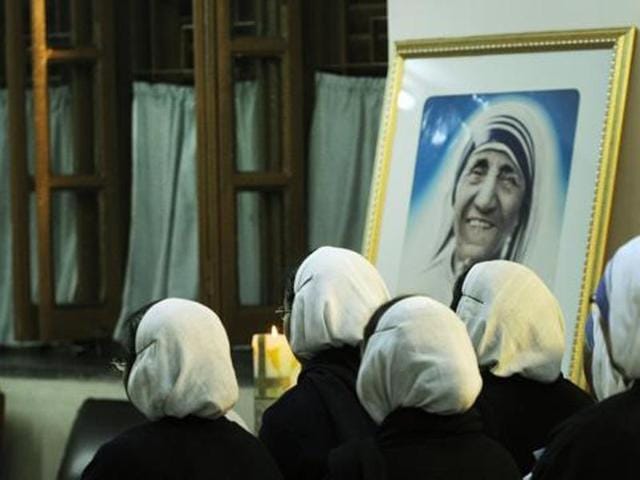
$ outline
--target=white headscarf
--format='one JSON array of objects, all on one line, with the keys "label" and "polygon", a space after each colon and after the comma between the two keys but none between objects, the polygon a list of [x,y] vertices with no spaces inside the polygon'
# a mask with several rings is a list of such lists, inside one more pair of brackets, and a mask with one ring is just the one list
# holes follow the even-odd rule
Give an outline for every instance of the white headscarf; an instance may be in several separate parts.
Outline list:
[{"label": "white headscarf", "polygon": [[527,267],[510,261],[496,260],[473,265],[462,286],[462,296],[457,308],[457,313],[466,326],[475,349],[481,369],[488,368],[495,376],[506,377],[517,374],[530,379],[547,383],[553,382],[559,377],[564,347],[564,318],[557,300],[538,276]]},{"label": "white headscarf", "polygon": [[[640,237],[636,237],[619,248],[607,265],[603,276],[605,300],[608,305],[608,313],[601,308],[596,311],[598,316],[602,314],[604,318],[594,318],[592,323],[594,343],[592,366],[593,387],[597,397],[602,400],[612,395],[625,391],[633,385],[633,381],[640,378]],[[608,325],[612,352],[608,350],[602,331],[602,323]]]},{"label": "white headscarf", "polygon": [[317,353],[328,348],[348,345],[357,346],[363,338],[363,329],[369,318],[376,308],[389,299],[389,293],[382,278],[374,266],[360,254],[346,249],[331,247],[321,247],[309,255],[298,268],[294,281],[294,298],[289,323],[285,328],[288,332],[290,345],[295,355],[303,359],[309,359]]},{"label": "white headscarf", "polygon": [[402,300],[390,307],[381,317],[375,331],[368,341],[363,356],[357,380],[357,393],[361,403],[376,423],[380,424],[388,414],[400,407],[416,407],[431,413],[446,415],[466,412],[473,405],[482,387],[482,383],[473,349],[464,326],[449,308],[429,298],[416,296]]},{"label": "white headscarf", "polygon": [[127,393],[133,404],[151,421],[166,416],[182,418],[189,415],[215,419],[223,415],[232,408],[238,399],[238,386],[230,354],[230,347],[225,330],[217,315],[210,309],[194,301],[172,298],[157,302],[145,313],[137,329],[135,341],[136,357],[128,378]]}]

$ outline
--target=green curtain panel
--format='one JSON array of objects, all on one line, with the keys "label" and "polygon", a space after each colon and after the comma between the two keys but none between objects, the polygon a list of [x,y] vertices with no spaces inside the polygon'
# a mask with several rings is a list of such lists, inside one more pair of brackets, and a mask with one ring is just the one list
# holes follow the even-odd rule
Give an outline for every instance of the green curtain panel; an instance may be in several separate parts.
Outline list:
[{"label": "green curtain panel", "polygon": [[[6,135],[7,129],[7,93],[4,89],[0,93],[0,263],[0,344],[14,344],[13,288],[12,267],[10,183],[10,162]],[[55,298],[57,303],[62,304],[73,301],[78,282],[77,265],[77,239],[75,218],[76,200],[71,193],[62,191],[58,194],[52,210],[54,261]],[[74,161],[72,154],[73,134],[71,111],[71,92],[67,86],[49,88],[49,103],[50,141],[52,168],[57,174],[72,174]],[[38,298],[38,270],[36,208],[35,196],[32,192],[29,201],[29,220],[31,243],[30,254],[31,298],[36,303]],[[28,121],[26,126],[27,130],[27,152],[29,173],[33,176],[35,168],[33,124]],[[32,92],[26,92],[26,107],[27,119],[32,118],[33,106]]]},{"label": "green curtain panel", "polygon": [[10,165],[10,161],[7,142],[7,94],[3,89],[0,93],[0,342],[5,343],[13,338],[13,291],[11,254],[12,250],[11,225]]},{"label": "green curtain panel", "polygon": [[[196,117],[193,88],[161,84],[135,83],[132,117],[133,153],[131,224],[123,303],[116,338],[122,321],[130,313],[150,301],[170,296],[196,298],[198,294],[198,218],[196,179]],[[384,90],[384,79],[347,77],[325,74],[316,74],[316,98],[310,140],[308,177],[310,218],[309,248],[333,244],[360,251]],[[242,305],[255,305],[264,301],[261,266],[265,246],[260,243],[260,217],[266,200],[253,192],[241,192],[237,199],[239,298]],[[236,165],[239,171],[264,170],[266,145],[264,89],[258,80],[235,83]],[[62,192],[54,203],[55,293],[58,304],[73,301],[77,285],[77,243],[74,212],[76,199],[69,192]],[[11,343],[13,339],[9,165],[5,127],[0,129],[0,343]],[[73,173],[71,109],[70,90],[64,86],[50,89],[50,110],[52,161],[55,171],[61,174]],[[37,299],[38,285],[35,198],[32,194],[30,201],[32,299]],[[6,92],[0,90],[0,125],[6,125]],[[33,129],[28,124],[29,169],[33,173]],[[30,93],[27,100],[27,118],[31,118],[32,103]]]},{"label": "green curtain panel", "polygon": [[[261,269],[265,246],[260,243],[260,209],[262,199],[259,194],[252,192],[240,192],[237,198],[237,233],[238,291],[240,305],[257,305],[264,302],[262,294],[265,287]],[[264,89],[260,81],[241,81],[235,83],[234,93],[236,164],[239,171],[255,171],[263,168],[264,153],[267,148],[264,127]]]},{"label": "green curtain panel", "polygon": [[122,322],[129,314],[150,301],[167,297],[196,298],[198,291],[198,212],[196,182],[196,117],[193,88],[161,84],[135,83],[132,116],[132,170],[131,222],[129,248],[121,314],[115,337],[120,338]]},{"label": "green curtain panel", "polygon": [[380,78],[356,77],[345,77],[329,74],[317,73],[316,78],[316,97],[310,136],[308,176],[309,226],[309,248],[313,249],[323,245],[333,245],[361,251],[369,192],[375,156],[376,145],[384,94],[385,80]]}]

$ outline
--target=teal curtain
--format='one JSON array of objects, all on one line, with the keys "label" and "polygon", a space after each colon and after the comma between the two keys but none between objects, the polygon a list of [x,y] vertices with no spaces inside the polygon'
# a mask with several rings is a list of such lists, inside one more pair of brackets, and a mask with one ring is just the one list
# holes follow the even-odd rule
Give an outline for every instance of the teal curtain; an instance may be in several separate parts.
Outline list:
[{"label": "teal curtain", "polygon": [[[77,201],[73,193],[62,191],[55,193],[52,202],[52,233],[54,272],[54,295],[57,304],[67,304],[73,302],[78,280],[77,261],[78,248],[76,218]],[[65,175],[74,174],[72,108],[71,90],[65,86],[49,88],[49,110],[50,150],[52,171],[56,174]],[[31,193],[29,201],[30,243],[30,264],[31,296],[34,303],[38,302],[39,288],[38,282],[39,276],[37,247],[37,218],[35,193]],[[31,176],[35,176],[35,142],[33,124],[33,96],[28,91],[26,101],[28,170]]]},{"label": "teal curtain", "polygon": [[132,116],[133,169],[132,175],[131,222],[127,267],[120,320],[114,336],[120,338],[122,322],[129,314],[150,301],[171,296],[193,299],[198,296],[198,212],[196,182],[196,117],[193,88],[161,84],[135,83]]},{"label": "teal curtain", "polygon": [[385,80],[381,78],[348,77],[318,73],[316,77],[316,97],[310,136],[308,175],[309,227],[309,248],[313,249],[323,245],[339,246],[360,251],[365,223],[369,192],[375,156],[378,129],[384,96]]},{"label": "teal curtain", "polygon": [[[127,265],[120,320],[139,307],[153,300],[169,296],[196,298],[198,294],[198,218],[196,176],[196,117],[193,88],[170,85],[135,83],[132,118],[133,154],[131,224]],[[316,100],[311,131],[308,175],[309,201],[309,248],[327,244],[360,250],[384,89],[384,79],[343,77],[319,73],[316,77]],[[238,218],[237,230],[238,236],[239,300],[244,305],[261,304],[262,278],[260,268],[262,256],[266,254],[260,244],[260,212],[265,200],[250,192],[244,192],[237,198]],[[264,99],[259,83],[247,81],[235,84],[236,161],[239,171],[259,170],[263,167],[264,135]],[[75,223],[75,197],[63,192],[54,207],[55,239],[56,300],[60,303],[72,301],[77,285],[77,243]],[[9,185],[9,161],[6,143],[6,128],[0,128],[0,315],[0,342],[5,343],[13,338]],[[62,174],[73,172],[70,90],[60,87],[50,90],[52,161],[55,170]],[[35,199],[31,197],[32,263],[32,298],[37,299],[37,259],[35,213]],[[0,92],[0,125],[6,125],[6,92]],[[30,169],[33,173],[33,129],[28,125]],[[28,97],[26,118],[31,118],[32,102]]]},{"label": "teal curtain", "polygon": [[[130,241],[122,309],[115,337],[120,339],[122,322],[130,313],[153,300],[170,296],[197,298],[199,285],[198,252],[198,221],[196,171],[196,113],[194,109],[194,93],[192,88],[160,84],[135,83],[132,120],[133,166]],[[247,81],[235,84],[236,157],[237,167],[239,171],[253,171],[259,167],[264,149],[262,132],[263,118],[260,86],[257,82]],[[259,219],[260,199],[253,195],[241,194],[238,198],[238,266],[241,273],[239,295],[241,304],[260,304],[260,264]]]},{"label": "teal curtain", "polygon": [[[263,303],[262,293],[266,287],[261,270],[264,246],[260,240],[260,226],[261,202],[265,200],[259,194],[252,192],[241,192],[237,198],[237,238],[238,296],[241,305],[258,305]],[[264,121],[264,89],[259,81],[241,81],[234,84],[235,137],[235,157],[238,171],[255,171],[263,168],[264,153],[268,147],[265,142]]]},{"label": "teal curtain", "polygon": [[10,161],[7,140],[7,92],[1,89],[0,94],[0,342],[5,343],[13,338],[13,302],[12,259],[11,216],[10,166]]},{"label": "teal curtain", "polygon": [[[12,276],[12,238],[10,194],[10,160],[6,135],[7,129],[7,92],[3,89],[0,93],[0,298],[0,344],[14,343],[13,325],[14,327]],[[78,279],[77,270],[77,239],[75,218],[76,200],[70,192],[59,192],[53,205],[52,214],[53,233],[55,298],[57,303],[62,304],[73,301]],[[50,145],[52,168],[56,174],[73,174],[73,130],[71,120],[71,93],[68,87],[54,87],[49,90]],[[30,236],[31,299],[36,303],[38,299],[38,268],[36,211],[35,194],[32,193],[29,200],[30,208],[29,218]],[[35,167],[33,123],[28,119],[33,119],[33,100],[31,92],[27,92],[26,100],[28,172],[33,176]]]}]

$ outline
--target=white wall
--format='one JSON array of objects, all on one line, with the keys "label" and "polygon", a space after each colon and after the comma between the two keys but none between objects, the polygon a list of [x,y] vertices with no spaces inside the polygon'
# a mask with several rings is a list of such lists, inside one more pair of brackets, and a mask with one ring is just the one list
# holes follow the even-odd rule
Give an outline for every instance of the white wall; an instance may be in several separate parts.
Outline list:
[{"label": "white wall", "polygon": [[[0,377],[0,389],[5,395],[5,418],[3,472],[7,480],[50,480],[56,477],[70,430],[77,411],[87,397],[125,399],[122,382],[118,380],[104,381],[73,379],[39,379]],[[241,387],[240,392],[240,399],[235,409],[249,425],[253,426],[253,388]]]},{"label": "white wall", "polygon": [[[390,53],[394,41],[410,39],[464,36],[541,31],[633,26],[640,27],[640,0],[537,0],[533,1],[517,0],[388,0]],[[606,255],[608,259],[615,249],[631,237],[640,234],[640,216],[637,212],[640,205],[640,136],[637,132],[640,128],[640,48],[636,47],[623,135],[623,145],[619,162]]]}]

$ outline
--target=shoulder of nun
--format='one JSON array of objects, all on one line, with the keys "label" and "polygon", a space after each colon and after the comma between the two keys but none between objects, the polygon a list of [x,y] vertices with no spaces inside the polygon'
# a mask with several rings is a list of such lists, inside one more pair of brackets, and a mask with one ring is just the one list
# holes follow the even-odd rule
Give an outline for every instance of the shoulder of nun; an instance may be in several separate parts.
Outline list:
[{"label": "shoulder of nun", "polygon": [[488,437],[484,437],[485,446],[478,445],[478,451],[480,456],[480,460],[484,465],[483,472],[491,472],[491,480],[520,480],[522,475],[512,455],[498,442]]},{"label": "shoulder of nun", "polygon": [[332,450],[329,454],[327,462],[328,466],[328,476],[324,479],[339,480],[356,480],[360,479],[373,480],[385,480],[387,477],[385,460],[381,451],[372,436],[364,439],[360,439],[348,442]]},{"label": "shoulder of nun", "polygon": [[258,433],[258,438],[272,451],[284,449],[288,449],[290,444],[294,450],[298,449],[300,430],[304,425],[304,417],[310,413],[305,411],[303,405],[290,395],[291,389],[281,397],[272,405],[264,411],[261,421],[261,426]]},{"label": "shoulder of nun", "polygon": [[279,427],[282,429],[301,429],[308,418],[313,415],[318,414],[323,407],[316,391],[311,384],[303,380],[288,390],[274,403],[270,407],[266,409],[263,415],[263,428],[265,423],[272,427]]},{"label": "shoulder of nun", "polygon": [[82,480],[95,480],[120,479],[125,480],[130,478],[135,479],[144,478],[147,472],[141,458],[137,453],[137,449],[131,443],[127,437],[122,435],[101,446],[89,464],[82,473]]},{"label": "shoulder of nun", "polygon": [[536,466],[532,476],[533,480],[590,478],[595,469],[605,470],[609,469],[606,478],[632,478],[624,476],[617,477],[614,473],[617,468],[640,455],[640,431],[637,427],[640,423],[640,403],[637,398],[631,398],[627,392],[613,396],[598,404],[593,405],[579,412],[564,422],[552,432],[546,449]]},{"label": "shoulder of nun", "polygon": [[563,395],[568,403],[574,406],[578,411],[589,406],[595,404],[595,399],[582,389],[569,380],[561,377],[558,388],[563,392]]}]

